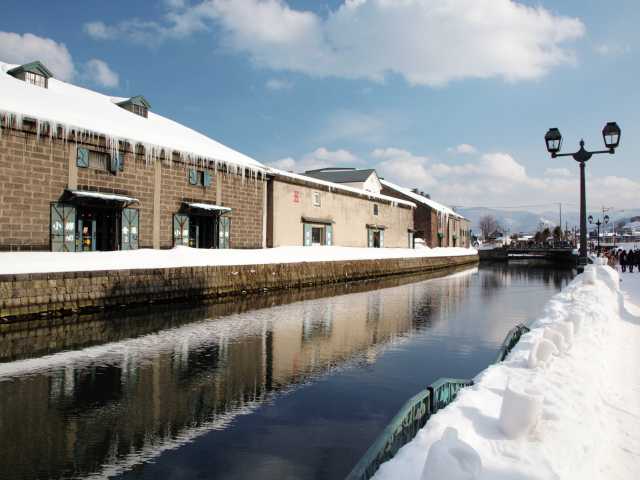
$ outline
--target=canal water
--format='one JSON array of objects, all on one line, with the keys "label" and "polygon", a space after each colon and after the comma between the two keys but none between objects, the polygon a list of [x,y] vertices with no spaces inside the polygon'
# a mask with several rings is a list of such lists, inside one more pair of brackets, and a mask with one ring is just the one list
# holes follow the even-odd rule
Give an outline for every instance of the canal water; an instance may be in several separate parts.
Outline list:
[{"label": "canal water", "polygon": [[547,300],[571,280],[575,272],[525,264],[500,264],[419,277],[408,277],[277,293],[199,306],[173,305],[0,326],[0,479],[66,478],[183,479],[343,479],[398,409],[412,395],[439,377],[470,378],[493,361],[506,332],[514,325],[537,318]]}]

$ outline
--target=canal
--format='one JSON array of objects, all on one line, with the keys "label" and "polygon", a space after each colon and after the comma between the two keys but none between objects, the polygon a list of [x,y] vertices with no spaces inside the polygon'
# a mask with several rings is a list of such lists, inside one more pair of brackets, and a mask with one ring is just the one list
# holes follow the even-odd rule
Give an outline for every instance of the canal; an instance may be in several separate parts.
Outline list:
[{"label": "canal", "polygon": [[437,275],[398,278],[276,293],[195,306],[179,305],[148,307],[63,319],[45,319],[22,324],[0,324],[0,479],[65,478],[178,479],[339,479],[345,476],[407,398],[439,377],[471,377],[492,362],[505,335],[513,325],[537,318],[549,298],[569,282],[576,272],[549,267],[510,263],[444,272]]}]

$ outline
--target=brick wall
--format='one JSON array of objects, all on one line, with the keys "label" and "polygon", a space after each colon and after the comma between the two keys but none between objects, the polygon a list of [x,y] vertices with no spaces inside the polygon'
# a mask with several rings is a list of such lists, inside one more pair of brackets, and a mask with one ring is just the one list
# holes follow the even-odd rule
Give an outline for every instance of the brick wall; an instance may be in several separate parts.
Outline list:
[{"label": "brick wall", "polygon": [[50,202],[57,200],[67,185],[68,177],[67,168],[68,150],[76,147],[57,139],[37,140],[35,134],[0,128],[0,250],[49,250]]},{"label": "brick wall", "polygon": [[432,257],[345,261],[312,262],[280,264],[169,268],[171,269],[151,269],[11,275],[0,276],[0,317],[14,317],[115,306],[231,295],[247,292],[325,284],[402,274],[427,272],[477,262],[478,255],[453,257]]},{"label": "brick wall", "polygon": [[[50,203],[58,201],[69,184],[69,158],[75,159],[76,143],[46,137],[37,139],[34,128],[26,123],[22,131],[0,127],[0,250],[48,250],[50,230]],[[220,204],[233,208],[230,241],[231,248],[261,248],[263,238],[263,194],[265,187],[263,180],[245,179],[238,175],[208,170],[213,176],[211,187],[193,186],[188,181],[188,166],[179,161],[176,155],[170,167],[166,161],[162,167],[160,202],[160,248],[173,247],[173,214],[178,212],[184,200],[205,203]],[[139,247],[153,247],[154,166],[146,162],[141,152],[127,151],[124,156],[124,170],[114,175],[106,170],[91,168],[77,168],[77,189],[121,194],[137,198],[140,202],[131,206],[140,210],[140,224]],[[80,144],[92,150],[107,152],[103,139],[95,139],[88,143]]]},{"label": "brick wall", "polygon": [[[139,248],[152,248],[153,210],[154,180],[153,167],[145,162],[143,155],[129,151],[124,153],[124,169],[115,175],[105,169],[85,168],[78,168],[78,189],[120,194],[136,198],[139,202],[130,207],[139,209],[139,230]],[[108,153],[104,145],[95,143],[84,145],[92,150]],[[70,149],[76,150],[75,144],[70,144]],[[65,164],[65,175],[68,171],[68,165]]]}]

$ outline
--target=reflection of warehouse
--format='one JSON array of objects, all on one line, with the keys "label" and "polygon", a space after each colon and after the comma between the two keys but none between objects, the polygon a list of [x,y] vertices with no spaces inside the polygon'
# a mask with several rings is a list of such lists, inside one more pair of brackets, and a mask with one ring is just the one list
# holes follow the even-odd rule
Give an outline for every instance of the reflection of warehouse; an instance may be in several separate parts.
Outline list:
[{"label": "reflection of warehouse", "polygon": [[77,474],[93,472],[103,463],[127,462],[128,454],[146,451],[151,459],[165,448],[212,429],[221,428],[235,416],[248,411],[271,391],[299,382],[358,356],[369,358],[375,356],[378,348],[413,329],[413,312],[432,302],[427,291],[405,287],[346,295],[327,301],[319,299],[264,310],[258,318],[255,313],[223,318],[204,324],[181,327],[141,339],[139,344],[132,340],[121,350],[111,348],[92,359],[82,355],[77,362],[67,360],[56,367],[48,364],[47,373],[28,375],[15,382],[0,382],[0,396],[4,420],[0,424],[0,447],[3,452],[3,468],[22,473],[21,478],[58,477],[71,468]]},{"label": "reflection of warehouse", "polygon": [[0,63],[0,212],[0,249],[73,251],[134,249],[140,247],[169,248],[175,245],[209,248],[260,248],[264,239],[264,169],[258,162],[184,126],[152,112],[151,105],[144,97],[114,98],[56,80],[43,64],[34,62],[20,67]]}]

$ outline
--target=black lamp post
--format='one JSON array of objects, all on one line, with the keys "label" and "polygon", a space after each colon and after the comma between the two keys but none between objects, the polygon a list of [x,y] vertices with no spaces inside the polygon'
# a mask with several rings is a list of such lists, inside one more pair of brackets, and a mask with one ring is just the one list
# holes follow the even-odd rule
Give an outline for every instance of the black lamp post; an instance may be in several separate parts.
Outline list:
[{"label": "black lamp post", "polygon": [[[597,227],[597,252],[600,253],[600,229],[601,225],[605,225],[608,224],[609,220],[609,216],[605,215],[602,222],[599,218],[595,223]],[[589,215],[588,219],[589,223],[589,224],[593,224],[593,216]]]},{"label": "black lamp post", "polygon": [[603,129],[602,133],[605,145],[608,150],[592,151],[587,151],[584,147],[584,140],[580,140],[580,148],[577,152],[571,153],[559,153],[561,148],[562,140],[562,136],[558,128],[551,128],[545,135],[545,139],[546,147],[552,158],[567,156],[573,157],[580,165],[580,239],[579,262],[582,266],[587,264],[587,228],[586,205],[585,180],[585,163],[595,154],[614,153],[619,144],[621,135],[621,131],[616,122],[608,122]]}]

